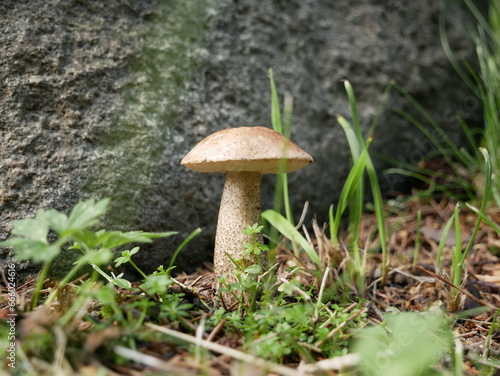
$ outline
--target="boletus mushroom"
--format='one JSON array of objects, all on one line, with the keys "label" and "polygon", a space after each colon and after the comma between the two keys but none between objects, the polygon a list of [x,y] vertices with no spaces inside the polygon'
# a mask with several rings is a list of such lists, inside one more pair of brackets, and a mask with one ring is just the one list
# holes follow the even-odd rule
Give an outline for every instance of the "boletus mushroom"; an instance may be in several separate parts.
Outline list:
[{"label": "boletus mushroom", "polygon": [[[260,174],[275,174],[294,171],[313,163],[313,158],[294,143],[277,132],[265,127],[241,127],[221,130],[207,137],[197,144],[182,160],[181,164],[190,169],[202,172],[216,172],[227,173],[220,206],[216,233],[214,255],[214,275],[217,281],[225,274],[227,284],[237,282],[236,278],[232,272],[236,267],[228,256],[235,260],[241,260],[243,268],[255,264],[266,265],[263,258],[260,263],[255,255],[244,255],[244,244],[253,242],[251,235],[247,235],[242,232],[246,227],[260,222],[261,206]],[[222,297],[228,306],[234,302],[233,296],[225,292]],[[221,288],[217,282],[216,289]],[[262,237],[258,240],[262,242]]]}]

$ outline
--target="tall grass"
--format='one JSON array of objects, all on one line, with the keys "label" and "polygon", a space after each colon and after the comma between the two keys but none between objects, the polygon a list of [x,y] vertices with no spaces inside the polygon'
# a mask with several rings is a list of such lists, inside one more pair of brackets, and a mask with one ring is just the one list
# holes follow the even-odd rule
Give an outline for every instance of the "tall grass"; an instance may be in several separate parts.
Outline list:
[{"label": "tall grass", "polygon": [[[378,115],[371,125],[369,136],[365,139],[362,132],[358,114],[355,93],[350,83],[346,80],[344,84],[351,108],[352,124],[341,116],[336,117],[344,132],[351,152],[352,164],[350,172],[342,188],[337,205],[332,205],[329,210],[330,238],[335,247],[340,247],[339,237],[341,222],[348,208],[349,240],[349,250],[353,264],[351,268],[354,283],[359,293],[363,295],[365,287],[365,265],[359,245],[359,234],[365,199],[365,174],[368,176],[376,215],[380,246],[382,251],[382,268],[383,282],[387,276],[387,245],[385,220],[382,197],[380,186],[376,172],[368,150],[373,137],[371,133],[375,129],[378,119]],[[324,266],[312,247],[294,226],[294,222],[289,207],[286,174],[281,174],[278,180],[276,191],[274,209],[265,211],[262,216],[273,228],[292,241],[308,254],[309,258],[316,264],[319,270],[323,271]],[[289,122],[284,130],[281,126],[281,119],[276,88],[271,69],[269,73],[271,83],[273,128],[280,133],[290,132]],[[282,202],[285,207],[286,219],[280,212]],[[384,102],[389,94],[388,89],[384,94]],[[272,236],[277,232],[271,232]]]},{"label": "tall grass", "polygon": [[[470,63],[464,62],[464,68],[457,60],[453,53],[448,41],[445,28],[445,15],[446,9],[445,2],[441,3],[439,30],[443,48],[451,64],[462,79],[474,93],[481,102],[483,107],[484,128],[481,132],[481,145],[487,150],[491,164],[492,173],[491,188],[492,199],[496,205],[500,207],[500,147],[499,143],[500,137],[500,4],[495,0],[489,1],[489,21],[484,17],[471,0],[464,0],[464,3],[470,11],[477,24],[469,30],[475,44],[479,68],[479,72],[474,71]],[[454,150],[453,156],[458,157],[462,155],[467,158],[461,161],[465,167],[475,167],[479,169],[483,166],[483,158],[463,119],[457,115],[471,147],[472,155],[460,150],[460,154]]]},{"label": "tall grass", "polygon": [[[399,167],[384,171],[388,174],[394,173],[409,176],[430,184],[430,189],[458,199],[465,199],[472,201],[482,197],[485,187],[483,182],[484,158],[479,148],[483,147],[488,153],[492,168],[491,187],[491,200],[496,206],[500,206],[500,48],[500,2],[490,1],[488,21],[470,0],[463,1],[474,17],[475,25],[468,29],[475,44],[478,68],[476,72],[470,63],[457,61],[447,38],[445,24],[446,2],[441,2],[439,29],[443,49],[452,66],[483,107],[484,126],[480,129],[471,129],[461,114],[456,113],[456,120],[468,144],[468,148],[459,148],[440,123],[408,93],[402,86],[395,82],[389,84],[402,94],[421,116],[422,121],[404,111],[395,111],[422,132],[436,149],[428,154],[427,158],[439,156],[443,158],[453,173],[454,178],[444,174],[418,166],[385,158]],[[465,192],[465,196],[458,197],[455,192],[457,188]],[[468,176],[464,176],[459,170],[467,169]],[[446,178],[447,183],[436,183],[441,178]]]},{"label": "tall grass", "polygon": [[[387,266],[388,259],[387,240],[387,234],[385,222],[384,208],[380,186],[376,170],[369,154],[367,154],[366,161],[366,171],[369,180],[375,211],[380,244],[382,252],[382,282],[385,283],[388,271]],[[358,159],[359,151],[368,148],[367,142],[364,141],[358,115],[356,99],[354,91],[349,81],[345,81],[344,86],[350,102],[353,127],[355,139],[347,126],[346,122],[341,123],[346,134],[354,161]],[[364,197],[363,190],[364,182],[360,180],[360,184],[356,202],[351,223],[353,223],[355,228],[359,228],[360,223]],[[374,119],[370,127],[368,140],[371,140],[374,131],[378,123],[379,116],[377,115]],[[389,94],[389,90],[385,90],[379,113]],[[355,241],[357,244],[357,236]]]},{"label": "tall grass", "polygon": [[[284,113],[283,115],[284,121],[282,121],[280,106],[272,69],[269,69],[269,75],[271,91],[271,112],[272,126],[274,130],[289,139],[291,138],[291,123],[293,102],[290,100],[285,100],[284,105]],[[293,216],[289,198],[287,173],[280,173],[277,176],[273,209],[279,212],[284,208],[287,220],[292,224],[294,224]],[[281,163],[285,164],[287,160],[283,159]]]}]

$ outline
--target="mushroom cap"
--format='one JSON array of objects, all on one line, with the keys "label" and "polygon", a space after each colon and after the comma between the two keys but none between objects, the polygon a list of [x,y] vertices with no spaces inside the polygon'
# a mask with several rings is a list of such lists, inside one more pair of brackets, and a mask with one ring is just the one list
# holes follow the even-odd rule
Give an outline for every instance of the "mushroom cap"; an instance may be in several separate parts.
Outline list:
[{"label": "mushroom cap", "polygon": [[239,171],[258,172],[264,174],[274,174],[294,171],[313,163],[313,158],[294,143],[274,130],[264,127],[238,127],[218,131],[207,137],[197,144],[182,160],[181,164],[190,169],[202,172],[220,172]]}]

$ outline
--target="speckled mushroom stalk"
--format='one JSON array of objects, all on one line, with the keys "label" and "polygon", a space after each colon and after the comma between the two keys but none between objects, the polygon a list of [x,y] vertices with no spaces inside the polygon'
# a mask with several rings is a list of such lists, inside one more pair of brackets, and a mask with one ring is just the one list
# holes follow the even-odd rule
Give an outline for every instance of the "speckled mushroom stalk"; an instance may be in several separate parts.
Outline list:
[{"label": "speckled mushroom stalk", "polygon": [[[214,254],[214,274],[216,281],[216,289],[220,288],[219,278],[225,275],[226,284],[237,282],[237,278],[232,272],[236,267],[228,256],[235,260],[241,260],[244,268],[251,265],[258,264],[265,268],[265,254],[260,261],[255,255],[244,255],[244,243],[253,243],[253,237],[242,232],[247,227],[260,222],[261,205],[260,174],[274,174],[293,171],[301,168],[313,162],[312,157],[292,142],[273,130],[263,127],[241,127],[221,130],[209,136],[196,145],[182,160],[181,164],[193,170],[203,172],[223,172],[227,174],[222,196],[217,227]],[[235,301],[230,293],[220,294],[228,307]],[[262,241],[261,237],[257,240]]]},{"label": "speckled mushroom stalk", "polygon": [[[215,241],[214,258],[214,275],[219,276],[226,275],[229,283],[236,281],[231,271],[237,267],[228,259],[227,255],[236,260],[243,258],[241,267],[245,268],[254,264],[265,264],[265,254],[263,253],[260,262],[254,254],[243,256],[243,244],[253,242],[252,236],[244,234],[243,231],[246,227],[260,222],[261,206],[261,200],[260,173],[256,172],[227,172],[220,207]],[[262,237],[260,233],[260,238],[258,240],[262,242]]]}]

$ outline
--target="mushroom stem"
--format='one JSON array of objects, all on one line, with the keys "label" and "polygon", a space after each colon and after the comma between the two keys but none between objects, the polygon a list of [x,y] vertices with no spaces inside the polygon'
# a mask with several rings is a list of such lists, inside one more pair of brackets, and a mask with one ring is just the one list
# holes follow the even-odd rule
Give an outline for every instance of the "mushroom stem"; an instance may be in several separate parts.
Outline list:
[{"label": "mushroom stem", "polygon": [[[260,222],[261,204],[260,172],[227,172],[224,188],[221,201],[216,233],[214,255],[214,273],[217,281],[220,276],[226,275],[226,284],[237,282],[236,276],[231,271],[237,268],[227,255],[236,260],[242,259],[243,269],[256,263],[264,266],[255,255],[244,255],[244,244],[253,242],[252,236],[242,233],[246,227]],[[234,300],[230,294],[226,293],[222,296],[226,303],[232,304]],[[258,241],[262,242],[262,234],[258,235]],[[217,290],[221,286],[217,283]]]}]

